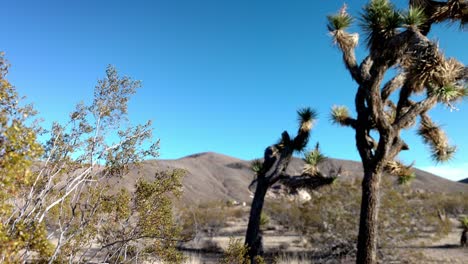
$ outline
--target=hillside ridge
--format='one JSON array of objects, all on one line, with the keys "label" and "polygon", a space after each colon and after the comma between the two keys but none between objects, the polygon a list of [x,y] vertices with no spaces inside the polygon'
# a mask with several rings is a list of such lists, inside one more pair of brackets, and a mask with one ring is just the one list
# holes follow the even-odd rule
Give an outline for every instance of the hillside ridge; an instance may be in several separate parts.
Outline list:
[{"label": "hillside ridge", "polygon": [[[183,179],[183,194],[182,198],[183,202],[199,203],[216,200],[221,201],[235,200],[241,202],[250,202],[252,194],[248,187],[254,177],[254,173],[250,168],[251,161],[248,161],[225,155],[213,152],[203,152],[190,155],[177,159],[170,159],[150,160],[144,161],[138,171],[133,170],[127,175],[115,182],[116,186],[123,186],[131,189],[135,182],[140,177],[150,180],[154,177],[154,173],[159,170],[176,169],[174,168],[183,169],[187,172]],[[448,192],[453,193],[464,192],[468,192],[468,185],[463,183],[451,181],[428,172],[417,169],[415,168],[416,178],[411,184],[411,188],[420,189],[421,191],[436,192]],[[328,158],[321,164],[320,168],[325,175],[331,170],[336,170],[341,167],[343,172],[340,177],[340,180],[351,181],[362,179],[363,172],[361,162],[341,159]],[[301,158],[293,158],[287,171],[290,175],[298,175],[301,173],[304,163]]]}]

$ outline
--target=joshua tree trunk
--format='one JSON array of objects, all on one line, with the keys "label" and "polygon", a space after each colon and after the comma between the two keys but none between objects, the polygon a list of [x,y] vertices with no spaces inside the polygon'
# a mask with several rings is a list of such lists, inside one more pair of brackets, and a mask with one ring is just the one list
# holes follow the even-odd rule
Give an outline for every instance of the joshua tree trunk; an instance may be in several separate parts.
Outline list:
[{"label": "joshua tree trunk", "polygon": [[379,190],[380,186],[381,172],[375,171],[366,171],[364,177],[362,184],[362,197],[360,218],[360,222],[358,242],[357,263],[363,264],[376,263],[376,259],[378,235],[377,231],[378,227],[378,217],[380,202],[380,197]]},{"label": "joshua tree trunk", "polygon": [[[263,253],[264,252],[260,252],[262,239],[260,229],[260,223],[261,215],[264,203],[264,199],[268,189],[268,183],[263,180],[258,182],[255,193],[252,203],[250,214],[245,243],[249,246],[249,256],[254,257]],[[250,262],[254,263],[252,258]]]}]

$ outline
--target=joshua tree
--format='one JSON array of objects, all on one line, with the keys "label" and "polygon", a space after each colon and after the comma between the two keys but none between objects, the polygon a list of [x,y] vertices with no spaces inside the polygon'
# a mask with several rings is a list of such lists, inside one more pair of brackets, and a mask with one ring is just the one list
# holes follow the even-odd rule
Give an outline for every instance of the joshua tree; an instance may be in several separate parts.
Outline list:
[{"label": "joshua tree", "polygon": [[256,189],[251,208],[245,243],[248,248],[248,253],[252,263],[254,263],[255,257],[262,254],[262,236],[260,230],[261,217],[264,199],[269,187],[276,183],[281,183],[293,191],[303,187],[315,189],[333,182],[336,177],[327,177],[320,172],[317,166],[320,162],[324,160],[324,156],[319,153],[318,143],[314,150],[305,155],[306,165],[301,175],[295,176],[287,175],[286,170],[294,152],[302,152],[308,143],[309,136],[316,114],[314,111],[309,108],[298,110],[299,120],[299,128],[297,136],[292,140],[288,132],[284,131],[279,142],[266,148],[263,162],[258,160],[253,162],[252,168],[256,173],[256,179],[252,182],[251,186],[256,185]]},{"label": "joshua tree", "polygon": [[[364,178],[362,184],[362,198],[358,244],[357,263],[376,263],[378,210],[379,206],[379,189],[382,172],[388,167],[401,176],[407,176],[408,168],[394,160],[400,151],[410,149],[400,136],[400,132],[413,126],[419,117],[420,121],[418,133],[430,147],[433,159],[437,162],[448,161],[457,149],[448,143],[445,133],[430,118],[428,111],[439,103],[444,104],[453,110],[455,102],[463,99],[468,93],[466,86],[468,71],[466,67],[454,58],[446,58],[435,43],[426,37],[432,24],[447,21],[460,21],[463,26],[468,20],[468,2],[464,0],[451,0],[442,2],[427,0],[411,1],[408,11],[399,11],[387,0],[371,0],[364,8],[360,21],[362,29],[366,36],[368,54],[359,65],[354,52],[360,36],[356,33],[350,34],[346,30],[351,24],[353,19],[346,11],[345,5],[339,13],[328,17],[328,29],[334,41],[342,52],[344,64],[358,86],[355,98],[356,118],[351,118],[347,107],[335,106],[332,110],[332,121],[340,125],[350,127],[355,130],[356,145],[362,161],[364,170]],[[396,67],[396,73],[387,81],[383,77],[393,73]],[[412,95],[423,95],[423,99],[418,100]],[[392,97],[395,92],[399,94]]]}]

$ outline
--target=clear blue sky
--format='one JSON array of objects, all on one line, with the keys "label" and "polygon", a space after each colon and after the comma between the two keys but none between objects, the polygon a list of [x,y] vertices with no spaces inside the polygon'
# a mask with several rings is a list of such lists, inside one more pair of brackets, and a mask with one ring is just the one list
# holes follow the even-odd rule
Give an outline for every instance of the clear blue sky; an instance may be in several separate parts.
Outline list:
[{"label": "clear blue sky", "polygon": [[[333,13],[341,7],[343,0],[316,1],[234,0],[97,1],[33,1],[15,0],[2,3],[2,31],[0,35],[0,50],[5,51],[11,64],[9,79],[28,100],[34,103],[43,118],[49,120],[64,120],[79,100],[90,100],[96,80],[102,77],[108,64],[114,64],[121,73],[142,81],[143,85],[130,104],[131,120],[136,123],[150,119],[154,120],[155,136],[161,139],[161,158],[177,158],[197,152],[214,151],[245,159],[260,157],[265,147],[277,140],[283,130],[296,131],[296,109],[310,105],[318,111],[319,118],[310,143],[320,142],[325,154],[338,158],[360,160],[355,147],[353,130],[332,126],[329,121],[329,110],[333,104],[346,104],[352,109],[356,85],[352,82],[341,61],[341,54],[332,44],[326,30],[326,15]],[[413,150],[400,157],[407,162],[416,161],[416,166],[434,171],[457,180],[467,176],[460,173],[468,170],[468,128],[465,117],[468,113],[468,103],[459,104],[460,112],[451,112],[442,106],[432,111],[435,120],[444,125],[451,140],[460,147],[456,158],[447,165],[434,168],[427,148],[412,131],[403,134]],[[468,63],[468,33],[459,31],[457,26],[442,25],[436,28],[430,37],[439,40],[440,45],[447,55],[456,57],[464,63]],[[364,1],[347,1],[351,13],[357,16]],[[394,1],[400,7],[404,7],[408,1]],[[361,58],[364,54],[362,50],[357,53]]]}]

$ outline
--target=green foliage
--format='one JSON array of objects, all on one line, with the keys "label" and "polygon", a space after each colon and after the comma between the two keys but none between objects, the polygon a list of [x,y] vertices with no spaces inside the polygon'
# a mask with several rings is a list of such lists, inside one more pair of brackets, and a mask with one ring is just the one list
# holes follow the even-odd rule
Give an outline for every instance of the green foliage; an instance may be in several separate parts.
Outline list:
[{"label": "green foliage", "polygon": [[398,180],[399,184],[403,185],[407,185],[411,183],[416,177],[415,172],[403,175],[399,175],[398,178]]},{"label": "green foliage", "polygon": [[302,124],[310,122],[312,122],[317,118],[317,114],[316,111],[310,108],[302,108],[297,111],[298,117],[299,115],[298,121]]},{"label": "green foliage", "polygon": [[391,162],[387,162],[384,168],[384,171],[398,177],[398,183],[401,185],[409,185],[416,177],[416,176],[412,168],[413,164],[408,165],[404,165],[402,162],[398,161],[389,161]]},{"label": "green foliage", "polygon": [[262,212],[260,218],[260,226],[261,228],[265,228],[270,222],[270,218],[266,213]]},{"label": "green foliage", "polygon": [[0,52],[0,187],[0,256],[6,260],[12,262],[20,261],[16,253],[26,248],[30,248],[39,254],[39,258],[46,257],[50,254],[50,245],[47,240],[44,225],[35,221],[29,224],[19,220],[13,229],[11,225],[12,221],[11,215],[15,213],[14,199],[22,194],[22,190],[31,186],[34,174],[31,168],[33,162],[39,158],[43,152],[43,148],[37,140],[36,134],[40,132],[40,128],[31,120],[36,113],[30,104],[25,106],[21,105],[21,99],[15,89],[6,78],[8,72],[9,64],[4,58],[4,54]]},{"label": "green foliage", "polygon": [[326,28],[330,31],[345,30],[350,26],[353,21],[353,19],[346,11],[346,5],[345,5],[338,14],[332,15],[327,16],[328,23]]},{"label": "green foliage", "polygon": [[468,96],[468,88],[459,86],[454,84],[447,84],[447,85],[437,88],[435,86],[431,86],[428,90],[429,95],[433,95],[437,97],[439,102],[443,103],[451,107],[451,103],[457,102],[462,100]]},{"label": "green foliage", "polygon": [[303,172],[313,176],[315,176],[319,170],[318,165],[325,160],[326,160],[326,156],[322,154],[319,147],[319,143],[317,143],[315,147],[312,151],[307,152],[304,156],[303,160],[304,160],[306,164],[305,164]]},{"label": "green foliage", "polygon": [[460,217],[459,219],[460,225],[461,223],[462,228],[467,229],[468,229],[468,217],[466,216],[462,216],[464,217]]},{"label": "green foliage", "polygon": [[[295,138],[293,142],[292,147],[294,150],[299,152],[303,151],[307,144],[313,124],[317,117],[316,111],[308,107],[306,108],[302,108],[297,111],[299,124],[299,129],[298,134]],[[283,133],[281,141],[277,146],[277,147],[281,148],[283,144],[290,144],[287,142],[285,142],[290,140],[288,134],[287,138],[282,138],[286,135]]]},{"label": "green foliage", "polygon": [[364,7],[364,11],[361,17],[361,26],[364,32],[367,36],[367,45],[372,51],[374,47],[378,49],[378,45],[382,45],[383,41],[384,41],[395,35],[397,28],[401,27],[403,20],[401,15],[391,2],[387,0],[372,0]]},{"label": "green foliage", "polygon": [[251,168],[254,173],[258,176],[259,172],[260,174],[263,168],[263,161],[259,159],[256,159],[251,162]]},{"label": "green foliage", "polygon": [[419,27],[424,24],[427,20],[426,16],[423,9],[416,7],[410,7],[406,13],[405,13],[403,18],[404,22],[405,25]]},{"label": "green foliage", "polygon": [[322,154],[319,147],[319,143],[318,142],[313,150],[306,153],[303,159],[308,165],[313,166],[317,166],[322,162],[326,160],[326,156]]},{"label": "green foliage", "polygon": [[[220,263],[225,264],[251,264],[251,262],[247,254],[248,253],[248,249],[246,245],[244,245],[240,239],[237,239],[231,238],[227,249],[224,253],[224,255]],[[256,256],[254,262],[254,264],[264,264],[266,263],[262,257],[258,256]]]}]

